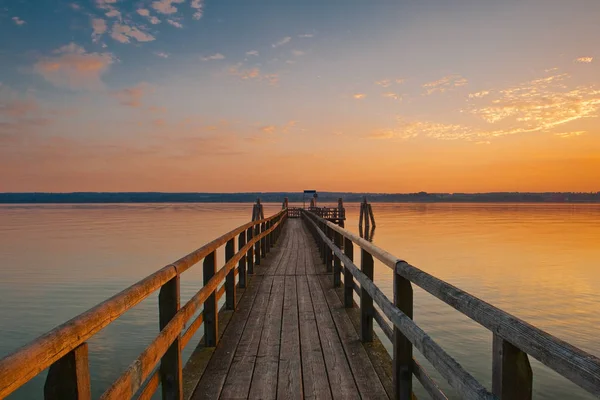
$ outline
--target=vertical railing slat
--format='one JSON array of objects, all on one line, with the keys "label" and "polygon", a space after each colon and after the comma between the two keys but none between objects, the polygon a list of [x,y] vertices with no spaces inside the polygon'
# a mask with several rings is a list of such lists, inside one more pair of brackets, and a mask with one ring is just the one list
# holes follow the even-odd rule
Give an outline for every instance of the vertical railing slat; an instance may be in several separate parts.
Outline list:
[{"label": "vertical railing slat", "polygon": [[[260,265],[261,255],[261,240],[260,240],[255,243],[254,255],[255,255],[254,265],[256,265],[256,266]],[[254,236],[258,237],[261,231],[261,224],[257,224],[255,225]]]},{"label": "vertical railing slat", "polygon": [[[252,246],[251,245],[248,251],[246,260],[247,262],[247,273],[249,274],[253,274],[254,272],[254,247]],[[247,231],[247,243],[251,242],[254,235],[254,227],[250,227]]]},{"label": "vertical railing slat", "polygon": [[[400,400],[412,400],[412,375],[413,365],[412,344],[401,332],[395,325],[393,331],[393,376],[394,398]],[[393,280],[394,284],[393,294],[395,306],[407,316],[412,319],[413,317],[413,292],[411,283],[395,271]]]},{"label": "vertical railing slat", "polygon": [[44,386],[44,400],[91,400],[91,391],[88,352],[88,344],[84,342],[73,350],[51,365]]},{"label": "vertical railing slat", "polygon": [[[341,261],[339,257],[335,256],[334,255],[333,278],[333,283],[334,287],[341,287]],[[336,231],[332,231],[334,238],[334,245],[341,249],[342,245],[342,235]]]},{"label": "vertical railing slat", "polygon": [[[210,347],[215,347],[218,343],[218,314],[216,294],[216,289],[206,300],[204,303],[204,332],[205,346]],[[217,261],[216,258],[216,251],[214,251],[204,258],[203,267],[203,280],[205,286],[215,274]]]},{"label": "vertical railing slat", "polygon": [[[162,400],[181,400],[183,397],[181,348],[180,341],[181,336],[178,336],[169,347],[161,359],[160,369],[162,396]],[[180,278],[178,273],[176,276],[162,286],[159,293],[159,325],[161,332],[180,309]]]},{"label": "vertical railing slat", "polygon": [[[353,298],[354,278],[352,273],[350,269],[344,266],[344,306],[347,308],[353,308]],[[349,238],[344,238],[344,253],[352,262],[354,258],[353,255],[353,243]]]},{"label": "vertical railing slat", "polygon": [[494,333],[493,340],[492,392],[501,400],[532,400],[532,371],[527,354]]},{"label": "vertical railing slat", "polygon": [[[247,283],[247,273],[246,262],[247,254],[245,254],[240,258],[238,266],[239,274],[239,279],[238,283],[240,288],[245,288]],[[246,236],[247,232],[245,230],[239,234],[238,239],[238,252],[246,245]]]},{"label": "vertical railing slat", "polygon": [[[373,300],[365,289],[361,287],[360,296],[361,333],[361,342],[371,342],[373,339]],[[361,271],[371,280],[373,280],[374,266],[373,256],[365,250],[361,248]]]},{"label": "vertical railing slat", "polygon": [[[228,273],[225,280],[226,300],[225,304],[227,310],[235,310],[237,301],[236,300],[235,270],[236,268],[232,268]],[[231,238],[226,244],[225,251],[225,258],[227,263],[235,254],[235,239]]]}]

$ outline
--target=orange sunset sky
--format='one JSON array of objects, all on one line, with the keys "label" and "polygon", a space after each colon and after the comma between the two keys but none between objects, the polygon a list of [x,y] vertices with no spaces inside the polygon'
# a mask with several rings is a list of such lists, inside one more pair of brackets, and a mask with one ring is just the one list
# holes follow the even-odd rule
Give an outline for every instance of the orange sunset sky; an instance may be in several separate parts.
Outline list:
[{"label": "orange sunset sky", "polygon": [[206,192],[295,191],[309,187],[323,191],[428,192],[529,191],[600,191],[600,4],[597,0],[417,1],[279,1],[243,2],[231,0],[102,0],[75,2],[9,2],[0,14],[0,40],[0,192],[31,191],[201,191]]}]

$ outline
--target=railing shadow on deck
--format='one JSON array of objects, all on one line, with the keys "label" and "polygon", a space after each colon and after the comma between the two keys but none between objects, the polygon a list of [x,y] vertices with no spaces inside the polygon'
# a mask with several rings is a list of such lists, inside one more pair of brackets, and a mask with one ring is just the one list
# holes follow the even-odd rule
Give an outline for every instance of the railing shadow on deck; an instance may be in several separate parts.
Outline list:
[{"label": "railing shadow on deck", "polygon": [[[464,399],[493,399],[512,400],[531,399],[533,375],[529,361],[529,355],[594,395],[600,397],[600,359],[557,338],[413,266],[389,253],[370,242],[307,210],[301,210],[301,216],[315,239],[328,272],[332,273],[333,287],[343,286],[343,301],[346,308],[354,308],[353,291],[360,295],[360,337],[363,342],[373,341],[373,321],[376,321],[393,347],[392,356],[394,399],[412,400],[412,376],[414,375],[433,399],[447,399],[446,395],[413,358],[413,347],[418,350]],[[413,321],[413,283],[483,326],[493,333],[492,393],[483,386]],[[373,282],[374,257],[394,271],[393,300],[389,299]],[[354,263],[354,244],[360,249],[360,268]],[[374,306],[374,302],[381,308],[382,314]]]},{"label": "railing shadow on deck", "polygon": [[[236,275],[239,288],[244,288],[247,282],[247,276],[268,252],[280,235],[282,227],[287,217],[288,212],[284,209],[271,217],[247,223],[225,234],[175,262],[166,266],[114,296],[52,330],[0,360],[0,399],[4,398],[49,367],[44,387],[44,399],[66,400],[91,398],[87,340],[160,288],[158,306],[160,330],[159,334],[144,351],[130,366],[102,395],[101,399],[128,399],[136,395],[140,399],[150,399],[161,384],[163,399],[181,399],[183,395],[182,381],[182,360],[181,353],[199,327],[204,323],[204,342],[207,347],[215,347],[218,341],[218,301],[224,294],[226,298],[224,308],[234,311],[236,303]],[[180,307],[180,275],[203,259],[203,286],[184,306]],[[225,265],[217,270],[217,249],[225,244]],[[184,332],[187,323],[202,306],[203,310]]]}]

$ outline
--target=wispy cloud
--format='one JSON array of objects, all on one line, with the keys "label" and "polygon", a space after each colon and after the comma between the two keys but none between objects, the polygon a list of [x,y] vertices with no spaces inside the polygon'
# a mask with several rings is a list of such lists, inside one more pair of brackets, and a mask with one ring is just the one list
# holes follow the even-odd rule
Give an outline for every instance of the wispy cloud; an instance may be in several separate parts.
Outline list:
[{"label": "wispy cloud", "polygon": [[148,33],[142,31],[135,26],[130,26],[119,22],[115,22],[112,27],[111,32],[111,36],[113,39],[122,43],[129,43],[131,38],[132,38],[139,42],[145,42],[154,41],[155,37]]},{"label": "wispy cloud", "polygon": [[424,84],[423,87],[426,91],[426,95],[430,95],[437,92],[442,93],[454,89],[454,88],[464,86],[468,84],[468,80],[460,75],[449,75],[438,80]]},{"label": "wispy cloud", "polygon": [[149,10],[144,8],[141,8],[136,10],[136,12],[140,15],[146,17],[150,23],[155,25],[160,23],[161,22],[160,19],[155,16],[153,16],[151,15]]},{"label": "wispy cloud", "polygon": [[193,19],[198,20],[203,16],[203,0],[192,0],[190,4],[190,7],[194,10],[193,15],[192,14]]},{"label": "wispy cloud", "polygon": [[354,99],[361,100],[365,98],[366,96],[366,94],[362,93],[355,93],[357,94],[353,94],[352,98],[353,96]]},{"label": "wispy cloud", "polygon": [[299,33],[298,38],[312,38],[316,35],[312,33],[307,33],[305,34],[300,34]]},{"label": "wispy cloud", "polygon": [[593,57],[580,57],[576,59],[575,58],[574,62],[579,63],[592,63],[594,59]]},{"label": "wispy cloud", "polygon": [[563,138],[569,138],[573,137],[580,136],[587,133],[586,131],[575,131],[573,132],[567,132],[555,133],[555,135],[560,137]]},{"label": "wispy cloud", "polygon": [[169,57],[169,54],[165,52],[158,51],[153,53],[155,54],[155,55],[161,58],[165,58],[165,59]]},{"label": "wispy cloud", "polygon": [[256,50],[252,50],[245,53],[247,54],[245,55],[250,56],[259,56],[259,52]]},{"label": "wispy cloud", "polygon": [[296,49],[291,51],[292,55],[296,56],[296,57],[305,55],[305,52],[300,50],[296,50]]},{"label": "wispy cloud", "polygon": [[92,21],[92,30],[93,28],[92,36],[92,40],[96,43],[107,30],[107,25],[105,20],[100,18],[93,18]]},{"label": "wispy cloud", "polygon": [[119,10],[112,8],[114,9],[112,9],[105,13],[106,16],[110,18],[121,18],[121,14]]},{"label": "wispy cloud", "polygon": [[273,44],[272,45],[273,48],[276,48],[285,45],[290,42],[292,38],[289,36],[283,38],[277,42]]},{"label": "wispy cloud", "polygon": [[396,94],[398,93],[390,92],[385,92],[387,93],[383,93],[382,96],[390,99],[397,100],[401,99],[400,95]]},{"label": "wispy cloud", "polygon": [[57,86],[62,86],[74,89],[96,89],[102,87],[101,77],[115,60],[112,54],[108,53],[88,53],[84,48],[72,43],[54,51],[52,56],[43,58],[34,65],[34,71],[40,75],[49,82]]},{"label": "wispy cloud", "polygon": [[18,17],[17,16],[13,16],[15,17],[12,17],[12,20],[16,25],[21,26],[25,24],[26,22]]},{"label": "wispy cloud", "polygon": [[263,133],[272,134],[274,134],[276,129],[277,128],[273,125],[269,125],[267,126],[263,126],[259,128]]},{"label": "wispy cloud", "polygon": [[267,74],[263,74],[259,67],[248,68],[244,68],[243,64],[239,63],[229,67],[227,71],[229,75],[235,76],[240,78],[244,80],[254,80],[263,81],[267,82],[272,85],[276,85],[279,81],[279,77],[277,73]]},{"label": "wispy cloud", "polygon": [[220,53],[218,53],[208,56],[201,57],[202,62],[203,61],[220,60],[226,59],[224,55]]},{"label": "wispy cloud", "polygon": [[388,79],[384,79],[382,80],[376,81],[375,84],[383,87],[386,88],[390,86],[391,86],[392,82]]},{"label": "wispy cloud", "polygon": [[482,98],[489,95],[491,93],[489,90],[485,90],[483,91],[472,93],[471,93],[467,96],[471,99]]},{"label": "wispy cloud", "polygon": [[173,4],[180,4],[185,2],[185,0],[159,0],[152,2],[151,7],[158,12],[162,14],[174,14],[179,10]]},{"label": "wispy cloud", "polygon": [[167,23],[168,23],[173,26],[177,28],[183,28],[183,25],[177,21],[176,21],[172,19],[167,19]]},{"label": "wispy cloud", "polygon": [[143,106],[143,98],[154,91],[154,89],[150,84],[143,82],[140,84],[120,90],[111,92],[112,96],[118,99],[120,104],[125,106],[137,108]]}]

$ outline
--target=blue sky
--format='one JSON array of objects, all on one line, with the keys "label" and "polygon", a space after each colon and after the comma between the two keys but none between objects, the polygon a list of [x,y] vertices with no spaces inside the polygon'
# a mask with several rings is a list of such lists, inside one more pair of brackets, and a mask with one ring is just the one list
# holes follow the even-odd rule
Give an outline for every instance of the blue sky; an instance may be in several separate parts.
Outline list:
[{"label": "blue sky", "polygon": [[[4,184],[0,191],[68,190],[292,190],[298,185],[316,183],[325,189],[398,191],[557,190],[592,190],[598,177],[600,143],[598,136],[600,29],[600,3],[593,0],[457,1],[308,1],[158,0],[144,1],[98,0],[94,1],[3,1],[0,7],[0,67],[0,177]],[[256,162],[256,176],[248,182],[236,175],[236,164],[247,165],[263,152],[283,167],[266,173],[267,161]],[[333,162],[346,174],[323,173]],[[205,172],[218,167],[223,178]]]}]

